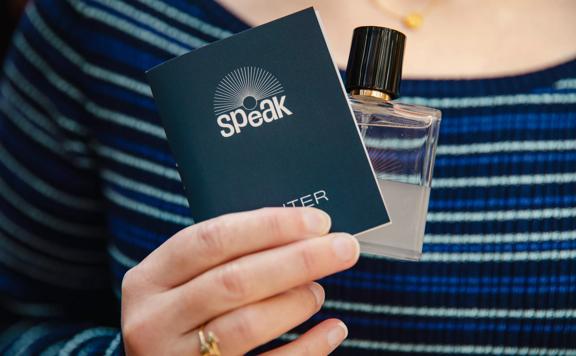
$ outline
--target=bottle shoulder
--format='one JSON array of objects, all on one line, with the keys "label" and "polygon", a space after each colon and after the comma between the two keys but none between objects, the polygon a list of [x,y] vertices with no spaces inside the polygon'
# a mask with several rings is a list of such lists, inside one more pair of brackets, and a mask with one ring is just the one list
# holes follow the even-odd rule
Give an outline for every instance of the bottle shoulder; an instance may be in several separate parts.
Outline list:
[{"label": "bottle shoulder", "polygon": [[372,122],[379,121],[400,120],[407,123],[411,122],[415,126],[423,125],[425,126],[437,124],[441,119],[441,111],[437,109],[417,105],[407,104],[391,101],[387,101],[370,97],[355,95],[348,96],[352,109],[356,115],[369,116]]}]

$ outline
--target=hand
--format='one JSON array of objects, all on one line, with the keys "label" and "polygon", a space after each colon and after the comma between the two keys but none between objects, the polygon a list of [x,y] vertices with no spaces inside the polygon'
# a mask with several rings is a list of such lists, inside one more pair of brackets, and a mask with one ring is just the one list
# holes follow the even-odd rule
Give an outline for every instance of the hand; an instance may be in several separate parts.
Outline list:
[{"label": "hand", "polygon": [[[320,285],[312,281],[348,268],[355,264],[360,253],[357,240],[348,234],[336,233],[327,235],[331,224],[329,216],[320,210],[309,208],[267,208],[253,211],[226,215],[191,226],[174,235],[125,275],[122,287],[122,331],[127,355],[200,355],[199,328],[203,326],[205,333],[211,331],[220,339],[219,346],[223,356],[242,354],[281,335],[309,318],[319,310],[324,301],[324,291]],[[347,335],[347,329],[340,320],[330,319],[320,323],[295,340],[270,352],[269,355],[326,355],[335,349]]]}]

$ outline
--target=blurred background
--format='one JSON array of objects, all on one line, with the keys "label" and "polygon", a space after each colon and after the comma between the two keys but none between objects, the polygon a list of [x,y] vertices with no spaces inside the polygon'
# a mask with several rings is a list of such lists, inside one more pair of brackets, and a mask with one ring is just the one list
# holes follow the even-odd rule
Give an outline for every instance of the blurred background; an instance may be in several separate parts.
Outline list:
[{"label": "blurred background", "polygon": [[0,58],[3,59],[10,40],[11,35],[17,23],[21,13],[27,0],[4,0],[0,2]]}]

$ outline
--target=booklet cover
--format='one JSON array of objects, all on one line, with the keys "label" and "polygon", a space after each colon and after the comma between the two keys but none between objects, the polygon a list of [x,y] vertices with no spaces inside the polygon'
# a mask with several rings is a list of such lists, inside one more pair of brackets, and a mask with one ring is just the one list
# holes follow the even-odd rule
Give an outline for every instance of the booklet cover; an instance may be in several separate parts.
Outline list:
[{"label": "booklet cover", "polygon": [[332,60],[315,11],[309,8],[198,49],[159,65],[146,73],[179,169],[194,220],[199,222],[222,214],[271,206],[314,206],[330,214],[333,221],[332,230],[355,234],[389,223],[389,217],[352,113],[337,69]]}]

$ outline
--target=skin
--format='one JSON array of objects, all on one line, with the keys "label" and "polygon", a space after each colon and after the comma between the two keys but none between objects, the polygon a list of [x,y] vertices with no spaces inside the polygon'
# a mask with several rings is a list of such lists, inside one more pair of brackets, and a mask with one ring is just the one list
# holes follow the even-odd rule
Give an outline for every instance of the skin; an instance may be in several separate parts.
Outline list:
[{"label": "skin", "polygon": [[[405,29],[398,18],[379,8],[373,0],[217,0],[220,4],[251,25],[258,25],[313,5],[320,13],[328,44],[337,65],[341,68],[346,68],[353,28],[358,26],[375,25],[394,28],[407,35],[403,72],[405,78],[441,78],[445,79],[466,78],[481,78],[520,74],[538,70],[576,58],[576,22],[572,19],[576,11],[576,0],[484,0],[480,1],[460,0],[437,0],[425,16],[422,27],[418,30]],[[390,9],[402,15],[425,8],[430,0],[380,0]]]},{"label": "skin", "polygon": [[[359,254],[358,241],[350,235],[341,233],[328,234],[331,223],[329,216],[320,210],[312,208],[267,208],[258,210],[226,215],[188,227],[173,236],[125,275],[122,287],[122,332],[127,355],[199,355],[198,329],[203,325],[206,332],[211,331],[221,337],[220,348],[223,355],[240,355],[283,334],[306,320],[319,310],[324,300],[324,292],[321,286],[313,281],[351,267],[357,262]],[[268,353],[268,355],[326,355],[335,349],[347,335],[347,328],[340,320],[330,319],[320,323],[296,340]]]}]

